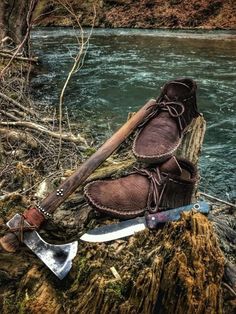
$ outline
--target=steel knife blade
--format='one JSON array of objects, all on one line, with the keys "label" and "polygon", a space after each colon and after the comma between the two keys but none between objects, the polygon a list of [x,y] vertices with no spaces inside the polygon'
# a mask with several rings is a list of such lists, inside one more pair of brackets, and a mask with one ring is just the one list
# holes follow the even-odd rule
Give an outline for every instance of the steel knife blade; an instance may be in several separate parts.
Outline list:
[{"label": "steel knife blade", "polygon": [[206,214],[209,213],[210,206],[207,202],[202,201],[196,203],[161,212],[156,213],[152,214],[148,214],[145,216],[132,219],[113,224],[103,226],[93,229],[82,235],[80,239],[87,242],[105,242],[114,240],[130,236],[147,228],[152,229],[157,228],[159,225],[169,221],[175,221],[179,219],[182,212],[193,210]]}]

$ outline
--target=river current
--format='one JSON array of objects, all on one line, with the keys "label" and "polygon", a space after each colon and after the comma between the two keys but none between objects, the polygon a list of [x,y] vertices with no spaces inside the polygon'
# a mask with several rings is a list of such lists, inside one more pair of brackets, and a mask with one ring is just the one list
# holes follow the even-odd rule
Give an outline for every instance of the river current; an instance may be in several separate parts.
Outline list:
[{"label": "river current", "polygon": [[[236,140],[235,133],[236,111],[236,32],[230,31],[181,31],[159,30],[101,29],[94,29],[83,67],[73,77],[70,83],[65,96],[65,104],[68,110],[78,122],[94,130],[97,138],[101,143],[113,133],[126,120],[128,112],[138,110],[149,98],[155,98],[159,95],[161,86],[168,80],[180,77],[190,77],[197,81],[198,88],[197,95],[199,111],[203,113],[207,123],[207,128],[199,167],[201,178],[200,187],[202,191],[231,201],[236,198]],[[70,28],[39,28],[32,31],[32,52],[41,59],[42,71],[31,81],[37,100],[51,106],[58,106],[60,92],[69,71],[73,63],[73,57],[77,51],[75,31]]]}]

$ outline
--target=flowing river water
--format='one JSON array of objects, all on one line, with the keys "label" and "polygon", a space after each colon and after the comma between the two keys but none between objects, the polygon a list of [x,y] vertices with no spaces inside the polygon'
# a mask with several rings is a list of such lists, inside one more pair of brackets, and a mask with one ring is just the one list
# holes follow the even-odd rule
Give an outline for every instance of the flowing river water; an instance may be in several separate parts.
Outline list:
[{"label": "flowing river water", "polygon": [[[65,96],[65,105],[76,120],[84,125],[89,129],[93,129],[97,139],[101,143],[113,133],[126,120],[128,112],[138,110],[149,98],[155,98],[159,95],[161,86],[168,80],[180,77],[190,77],[197,81],[198,89],[197,93],[198,101],[198,108],[203,114],[207,122],[207,128],[199,167],[201,178],[200,186],[202,191],[231,201],[236,198],[236,140],[235,133],[236,111],[236,31],[185,31],[118,29],[94,29],[83,67],[73,77],[70,83]],[[73,63],[72,57],[76,54],[78,48],[74,30],[70,28],[39,28],[32,31],[32,52],[40,58],[42,70],[33,78],[32,83],[36,99],[50,106],[58,106],[60,92],[68,73]]]}]

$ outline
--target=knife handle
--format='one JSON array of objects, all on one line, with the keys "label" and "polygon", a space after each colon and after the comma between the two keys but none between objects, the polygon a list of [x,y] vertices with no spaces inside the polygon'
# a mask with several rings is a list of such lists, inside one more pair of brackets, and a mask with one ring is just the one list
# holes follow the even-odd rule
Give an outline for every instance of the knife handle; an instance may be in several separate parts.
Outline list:
[{"label": "knife handle", "polygon": [[179,219],[182,212],[184,212],[192,210],[205,214],[209,213],[210,209],[210,205],[207,203],[203,201],[192,204],[169,210],[146,215],[146,222],[149,229],[153,229],[157,228],[160,224],[170,221],[175,221]]}]

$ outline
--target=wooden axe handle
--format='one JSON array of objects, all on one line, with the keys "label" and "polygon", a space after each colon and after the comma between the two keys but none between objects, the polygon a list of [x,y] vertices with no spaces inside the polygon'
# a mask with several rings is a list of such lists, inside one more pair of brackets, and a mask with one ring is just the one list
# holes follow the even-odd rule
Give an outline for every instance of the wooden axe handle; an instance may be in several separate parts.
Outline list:
[{"label": "wooden axe handle", "polygon": [[[148,115],[152,110],[156,102],[154,99],[151,99],[135,114],[110,138],[86,161],[68,178],[59,186],[57,190],[49,194],[41,203],[38,207],[38,209],[32,208],[26,210],[23,216],[32,226],[39,228],[45,219],[46,216],[54,212],[56,208],[66,200],[90,175],[95,170],[100,166],[102,162],[106,160],[120,145],[137,127]],[[7,233],[4,237],[0,238],[0,244],[7,252],[15,252],[19,244],[18,237],[13,233]],[[23,229],[21,233],[23,236]]]},{"label": "wooden axe handle", "polygon": [[151,99],[136,113],[110,138],[89,158],[69,177],[59,186],[57,190],[51,193],[41,202],[40,207],[47,213],[53,213],[57,207],[65,201],[98,167],[117,149],[120,145],[137,127],[143,120],[152,110],[156,102],[154,99]]}]

